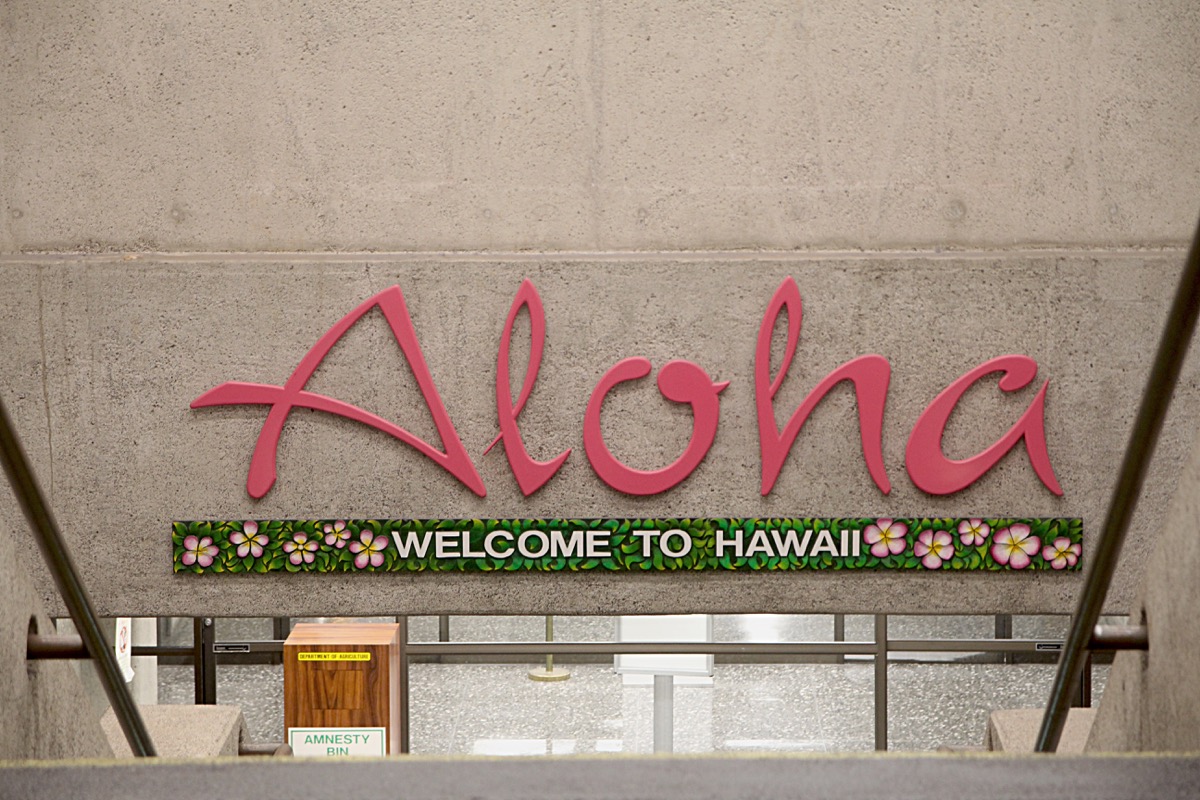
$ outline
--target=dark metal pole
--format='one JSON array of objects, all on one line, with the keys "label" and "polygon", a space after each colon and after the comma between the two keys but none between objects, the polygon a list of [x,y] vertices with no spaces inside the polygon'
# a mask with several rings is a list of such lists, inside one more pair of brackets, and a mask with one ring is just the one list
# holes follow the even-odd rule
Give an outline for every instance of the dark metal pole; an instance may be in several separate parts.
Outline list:
[{"label": "dark metal pole", "polygon": [[195,680],[195,705],[211,705],[217,703],[215,636],[214,618],[205,617],[193,619],[193,637]]},{"label": "dark metal pole", "polygon": [[1131,434],[1097,547],[1091,559],[1091,567],[1081,593],[1035,746],[1036,752],[1053,752],[1057,748],[1088,652],[1088,644],[1101,612],[1119,558],[1125,535],[1138,500],[1147,469],[1200,312],[1200,230],[1198,226],[1181,276]]},{"label": "dark metal pole", "polygon": [[888,751],[888,619],[887,615],[877,614],[874,618],[875,645],[874,672],[874,730],[875,747],[877,751]]},{"label": "dark metal pole", "polygon": [[[997,614],[995,617],[994,638],[998,640],[1003,639],[1012,639],[1013,631],[1013,619],[1011,614]],[[1013,655],[1010,651],[1000,654],[1000,661],[1006,664],[1010,664],[1014,662]]]},{"label": "dark metal pole", "polygon": [[401,754],[410,754],[410,700],[409,689],[410,669],[408,649],[408,616],[396,616],[399,627],[399,674],[398,685],[392,689],[398,694],[397,703],[399,707],[399,750]]},{"label": "dark metal pole", "polygon": [[0,452],[9,481],[29,523],[66,607],[92,659],[96,662],[101,681],[117,719],[135,756],[155,756],[156,752],[137,707],[123,679],[113,651],[105,639],[87,593],[71,559],[70,553],[42,493],[4,405],[0,399]]}]

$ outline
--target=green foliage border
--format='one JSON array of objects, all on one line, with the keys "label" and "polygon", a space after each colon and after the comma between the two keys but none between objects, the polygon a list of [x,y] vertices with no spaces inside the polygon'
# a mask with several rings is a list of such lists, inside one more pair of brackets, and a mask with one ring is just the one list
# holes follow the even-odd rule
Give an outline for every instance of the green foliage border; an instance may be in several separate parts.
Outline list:
[{"label": "green foliage border", "polygon": [[[871,555],[864,540],[860,556],[805,555],[733,557],[728,551],[719,560],[715,554],[716,532],[743,530],[746,543],[754,530],[814,530],[811,551],[818,530],[832,530],[836,541],[839,530],[866,530],[877,518],[711,518],[669,519],[554,519],[344,520],[350,536],[341,549],[325,542],[324,528],[336,520],[257,520],[258,532],[269,539],[260,557],[239,557],[230,536],[243,530],[244,521],[179,521],[172,523],[173,563],[175,573],[361,572],[446,572],[714,570],[927,570],[912,550],[919,534],[926,530],[951,532],[955,555],[941,564],[941,571],[1017,571],[994,560],[990,551],[994,534],[1014,524],[1026,524],[1039,540],[1039,548],[1023,571],[1052,570],[1052,564],[1042,557],[1042,547],[1061,537],[1082,544],[1082,520],[1077,518],[983,518],[991,530],[982,546],[964,547],[957,532],[962,518],[896,518],[908,527],[904,552],[882,558]],[[529,530],[551,531],[608,530],[611,556],[606,558],[565,557],[526,559],[515,553],[506,558],[434,558],[432,545],[424,557],[400,558],[390,534],[440,530],[470,531],[472,548],[482,552],[484,536],[497,529],[518,535]],[[686,556],[675,558],[664,556],[655,543],[649,558],[643,555],[643,542],[629,532],[650,529],[662,531],[681,528],[692,536],[693,548]],[[357,568],[349,545],[365,533],[386,538],[382,565]],[[219,551],[209,567],[183,564],[184,540],[189,536],[211,539]],[[292,564],[283,545],[301,533],[319,545],[311,563]],[[1081,558],[1060,572],[1081,570]]]}]

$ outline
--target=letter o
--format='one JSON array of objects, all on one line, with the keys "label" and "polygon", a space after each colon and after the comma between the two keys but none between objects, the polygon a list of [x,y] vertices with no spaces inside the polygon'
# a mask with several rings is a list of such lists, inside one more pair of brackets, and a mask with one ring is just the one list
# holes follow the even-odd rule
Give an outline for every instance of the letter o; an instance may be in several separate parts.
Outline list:
[{"label": "letter o", "polygon": [[[484,543],[484,549],[489,557],[500,559],[508,557],[512,551],[512,535],[504,531],[493,531],[486,536]],[[496,548],[493,543],[497,538],[504,539],[508,546],[507,550],[501,551]]]},{"label": "letter o", "polygon": [[[665,556],[673,558],[680,558],[690,553],[692,546],[692,539],[688,533],[679,529],[671,529],[662,533],[658,541],[660,550]],[[669,544],[669,541],[672,536],[681,538],[682,544],[678,549],[672,549]]]},{"label": "letter o", "polygon": [[[534,559],[540,558],[546,555],[550,548],[550,544],[548,536],[541,531],[535,530],[530,530],[521,534],[518,540],[517,547],[518,552],[524,557]],[[536,553],[529,550],[527,545],[529,538],[538,537],[541,541],[541,549]]]}]

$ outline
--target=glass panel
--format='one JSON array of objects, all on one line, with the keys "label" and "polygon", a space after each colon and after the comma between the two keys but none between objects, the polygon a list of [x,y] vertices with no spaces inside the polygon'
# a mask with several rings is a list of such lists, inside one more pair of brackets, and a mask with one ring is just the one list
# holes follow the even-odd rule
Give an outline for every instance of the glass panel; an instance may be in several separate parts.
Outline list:
[{"label": "glass panel", "polygon": [[[412,665],[410,683],[412,752],[428,754],[535,755],[609,752],[650,752],[629,738],[641,736],[635,726],[627,726],[627,715],[649,715],[652,709],[652,689],[640,687],[628,700],[636,707],[627,710],[622,680],[609,665],[570,664],[571,679],[558,682],[537,682],[529,679],[527,665],[467,664],[417,664]],[[678,735],[689,722],[686,694],[681,687],[676,694]]]},{"label": "glass panel", "polygon": [[1071,620],[1070,615],[1015,615],[1013,619],[1013,638],[1024,639],[1037,639],[1050,640],[1065,639],[1069,632]]},{"label": "glass panel", "polygon": [[255,641],[270,640],[274,638],[272,618],[214,618],[215,641],[219,642],[238,641]]},{"label": "glass panel", "polygon": [[159,617],[158,622],[158,643],[163,646],[182,646],[191,647],[193,643],[193,620],[189,617]]},{"label": "glass panel", "polygon": [[988,615],[889,615],[888,620],[888,637],[894,639],[992,639],[995,635],[996,617]]},{"label": "glass panel", "polygon": [[889,665],[889,750],[930,751],[942,746],[959,747],[982,747],[988,715],[994,710],[1044,706],[1056,669],[1054,665],[1030,664],[974,664],[946,663],[936,664],[901,663]]},{"label": "glass panel", "polygon": [[246,724],[248,741],[252,743],[282,742],[286,741],[283,728],[284,714],[283,665],[235,665],[217,664],[217,700],[222,705],[236,705],[241,707]]},{"label": "glass panel", "polygon": [[834,615],[748,614],[744,615],[714,615],[714,640],[720,642],[828,642],[834,639]]}]

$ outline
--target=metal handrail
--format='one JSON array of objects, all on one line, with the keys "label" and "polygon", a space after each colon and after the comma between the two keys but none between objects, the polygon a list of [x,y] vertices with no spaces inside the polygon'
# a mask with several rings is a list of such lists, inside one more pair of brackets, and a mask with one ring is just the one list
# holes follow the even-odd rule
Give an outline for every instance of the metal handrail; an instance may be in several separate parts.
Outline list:
[{"label": "metal handrail", "polygon": [[101,681],[117,719],[135,756],[155,756],[156,752],[138,709],[123,679],[113,651],[104,638],[88,595],[76,570],[65,542],[42,493],[4,405],[0,399],[0,455],[9,481],[38,542],[43,558],[53,577],[67,609],[92,659],[96,662]]},{"label": "metal handrail", "polygon": [[1057,748],[1094,629],[1101,614],[1129,524],[1138,501],[1144,480],[1200,311],[1200,229],[1198,225],[1170,310],[1120,469],[1118,480],[1078,603],[1035,746],[1036,752],[1053,752]]},{"label": "metal handrail", "polygon": [[[753,655],[777,656],[796,655],[874,655],[878,649],[875,642],[854,641],[808,642],[634,642],[610,640],[587,642],[501,642],[497,641],[407,642],[404,647],[410,657],[449,656],[540,656],[549,653],[556,655],[674,654]],[[1062,639],[888,639],[888,650],[895,652],[983,653],[1020,653],[1059,652],[1063,644]],[[285,640],[232,640],[215,643],[213,652],[218,656],[231,655],[282,653]],[[135,648],[132,655],[191,655],[195,651],[190,647]]]}]

